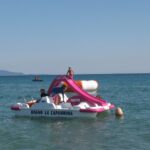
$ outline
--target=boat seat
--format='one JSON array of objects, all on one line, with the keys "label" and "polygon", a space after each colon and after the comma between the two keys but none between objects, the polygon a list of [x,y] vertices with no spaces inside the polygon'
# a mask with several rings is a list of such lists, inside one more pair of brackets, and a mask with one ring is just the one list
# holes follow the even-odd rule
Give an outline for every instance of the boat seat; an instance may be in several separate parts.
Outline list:
[{"label": "boat seat", "polygon": [[67,103],[63,102],[64,103],[61,103],[62,108],[72,108],[72,107],[71,103]]},{"label": "boat seat", "polygon": [[46,97],[42,97],[40,101],[41,103],[46,102],[46,103],[50,103],[50,100],[48,96],[44,96]]}]

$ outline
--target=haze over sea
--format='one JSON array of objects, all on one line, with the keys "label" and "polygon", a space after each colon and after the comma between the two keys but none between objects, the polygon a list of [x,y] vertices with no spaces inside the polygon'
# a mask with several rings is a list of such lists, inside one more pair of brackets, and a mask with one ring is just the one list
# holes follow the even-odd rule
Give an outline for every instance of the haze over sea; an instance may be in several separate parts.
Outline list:
[{"label": "haze over sea", "polygon": [[118,74],[102,75],[96,74],[98,75],[76,75],[75,79],[85,80],[92,79],[99,81],[100,85],[98,92],[103,98],[120,107],[123,109],[125,114],[123,118],[116,118],[113,111],[108,113],[104,113],[93,119],[45,119],[23,118],[16,118],[9,108],[11,104],[18,102],[23,102],[32,98],[39,98],[39,89],[43,88],[47,89],[55,76],[40,76],[45,81],[41,82],[32,82],[33,76],[0,76],[0,145],[0,149],[9,150],[13,149],[18,150],[46,150],[50,149],[57,150],[71,150],[111,150],[109,149],[118,150],[149,150],[150,144],[150,110],[149,112],[150,104],[150,74]]}]

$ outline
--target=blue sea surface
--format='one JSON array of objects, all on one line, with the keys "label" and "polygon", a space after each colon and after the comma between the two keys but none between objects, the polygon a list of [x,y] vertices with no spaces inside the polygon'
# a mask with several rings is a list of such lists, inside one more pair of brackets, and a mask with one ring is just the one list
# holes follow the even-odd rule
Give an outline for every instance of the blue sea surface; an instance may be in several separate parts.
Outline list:
[{"label": "blue sea surface", "polygon": [[104,99],[122,108],[125,114],[123,117],[119,118],[115,117],[114,111],[100,114],[94,119],[54,119],[16,118],[10,108],[11,105],[17,102],[24,102],[31,99],[39,98],[39,90],[42,88],[48,89],[51,82],[56,76],[41,76],[44,82],[33,82],[32,80],[35,76],[10,76],[0,77],[0,149],[7,150],[81,150],[149,150],[150,148],[150,74],[116,74],[104,75],[99,75],[76,75],[74,79],[87,80],[97,80],[100,85],[98,92]]}]

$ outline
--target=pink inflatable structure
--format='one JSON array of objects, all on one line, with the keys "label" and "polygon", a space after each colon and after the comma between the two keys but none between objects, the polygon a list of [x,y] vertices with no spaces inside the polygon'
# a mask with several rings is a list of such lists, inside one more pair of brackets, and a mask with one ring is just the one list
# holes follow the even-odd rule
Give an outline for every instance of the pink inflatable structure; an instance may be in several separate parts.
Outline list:
[{"label": "pink inflatable structure", "polygon": [[[91,95],[79,87],[73,79],[69,78],[64,75],[60,76],[57,76],[53,81],[48,90],[48,95],[50,96],[52,92],[53,88],[57,86],[63,82],[65,82],[69,87],[70,88],[71,88],[73,92],[77,94],[76,96],[73,96],[68,99],[67,102],[71,103],[72,105],[76,105],[82,102],[86,102],[92,106],[98,105],[99,106],[104,106],[99,109],[91,109],[83,110],[86,112],[102,112],[106,110],[107,109],[113,109],[115,106],[114,105],[109,103],[101,98],[96,97],[92,95]],[[81,111],[84,111],[82,110],[81,108]]]}]

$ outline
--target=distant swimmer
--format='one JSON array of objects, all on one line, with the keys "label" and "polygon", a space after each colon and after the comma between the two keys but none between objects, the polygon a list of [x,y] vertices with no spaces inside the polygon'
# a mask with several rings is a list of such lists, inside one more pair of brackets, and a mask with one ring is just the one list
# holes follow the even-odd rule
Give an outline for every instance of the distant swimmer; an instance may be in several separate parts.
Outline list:
[{"label": "distant swimmer", "polygon": [[74,72],[71,67],[69,67],[67,73],[67,77],[73,79],[74,75]]}]

